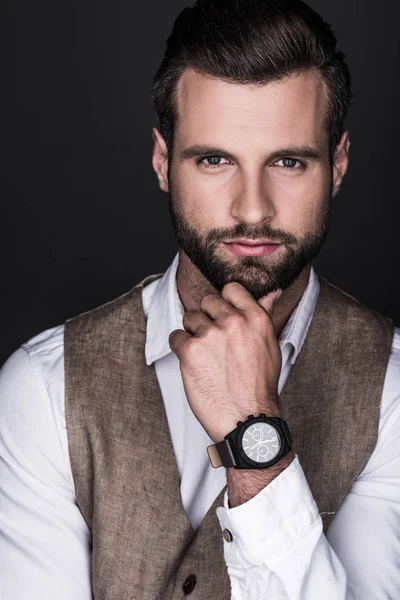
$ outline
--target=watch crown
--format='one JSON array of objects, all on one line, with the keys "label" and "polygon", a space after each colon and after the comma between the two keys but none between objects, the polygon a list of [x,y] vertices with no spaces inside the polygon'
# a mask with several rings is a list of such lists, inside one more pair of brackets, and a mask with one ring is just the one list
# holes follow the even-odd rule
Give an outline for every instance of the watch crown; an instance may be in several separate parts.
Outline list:
[{"label": "watch crown", "polygon": [[247,419],[251,419],[255,417],[254,416],[253,414],[249,415],[248,415]]},{"label": "watch crown", "polygon": [[237,424],[238,427],[240,427],[244,424],[243,423],[242,421],[238,421]]}]

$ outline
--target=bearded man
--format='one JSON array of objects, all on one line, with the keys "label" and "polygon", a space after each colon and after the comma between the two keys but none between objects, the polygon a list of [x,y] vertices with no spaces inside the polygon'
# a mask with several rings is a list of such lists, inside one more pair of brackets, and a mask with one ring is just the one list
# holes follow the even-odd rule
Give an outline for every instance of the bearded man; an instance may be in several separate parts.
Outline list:
[{"label": "bearded man", "polygon": [[399,333],[389,320],[365,307],[315,274],[311,263],[328,233],[330,207],[348,167],[350,140],[344,124],[351,100],[349,70],[330,27],[300,0],[200,0],[180,13],[167,43],[167,52],[154,80],[153,98],[160,125],[154,129],[153,164],[161,189],[167,193],[179,250],[166,272],[147,276],[123,296],[34,337],[10,357],[1,372],[0,465],[2,598],[6,600],[128,600],[176,600],[189,596],[198,600],[250,600],[391,599],[400,597],[400,576],[397,566],[400,544]]}]

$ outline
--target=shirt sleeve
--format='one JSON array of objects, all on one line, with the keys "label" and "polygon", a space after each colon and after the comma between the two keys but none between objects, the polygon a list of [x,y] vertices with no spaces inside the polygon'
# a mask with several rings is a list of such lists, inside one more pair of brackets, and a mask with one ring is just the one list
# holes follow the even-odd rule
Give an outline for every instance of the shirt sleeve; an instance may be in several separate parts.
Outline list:
[{"label": "shirt sleeve", "polygon": [[[87,526],[75,502],[74,491],[65,454],[66,433],[56,427],[55,414],[59,408],[52,406],[45,385],[45,372],[38,355],[29,355],[24,348],[20,348],[9,358],[0,371],[0,598],[11,600],[86,600],[92,599],[90,576],[90,538]],[[63,397],[63,373],[59,372],[60,378],[57,384]],[[48,348],[44,353],[48,360],[53,356]]]},{"label": "shirt sleeve", "polygon": [[223,507],[216,509],[221,528],[230,530],[232,541],[224,541],[224,553],[232,588],[232,600],[320,600],[322,596],[326,600],[388,600],[400,597],[400,572],[398,566],[400,547],[400,336],[397,329],[384,384],[377,444],[365,467],[353,484],[337,512],[325,536],[318,509],[297,455],[290,465],[255,497],[240,506],[229,508],[227,492]]},{"label": "shirt sleeve", "polygon": [[227,492],[225,496],[225,506],[216,510],[222,529],[230,530],[232,541],[224,541],[224,554],[231,582],[232,600],[266,600],[270,598],[276,600],[320,600],[322,588],[324,592],[324,600],[352,600],[356,598],[347,587],[346,572],[322,531],[322,520],[297,455],[288,467],[255,497],[240,506],[229,508]]}]

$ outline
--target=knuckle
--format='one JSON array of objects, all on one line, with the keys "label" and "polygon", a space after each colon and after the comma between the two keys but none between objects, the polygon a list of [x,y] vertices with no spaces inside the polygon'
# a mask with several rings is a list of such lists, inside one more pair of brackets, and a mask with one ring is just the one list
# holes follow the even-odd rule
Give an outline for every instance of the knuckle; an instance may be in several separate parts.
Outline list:
[{"label": "knuckle", "polygon": [[212,293],[210,293],[203,297],[200,303],[200,308],[201,308],[211,300],[218,296],[217,295]]},{"label": "knuckle", "polygon": [[237,329],[242,327],[245,321],[245,320],[244,316],[238,313],[228,312],[227,312],[225,316],[223,321],[224,327],[225,327],[231,330],[237,330]]},{"label": "knuckle", "polygon": [[231,312],[226,312],[223,318],[223,322],[225,326],[229,327],[233,326],[237,326],[238,322],[238,316],[240,315],[237,315]]},{"label": "knuckle", "polygon": [[254,318],[255,322],[259,324],[259,326],[265,327],[268,331],[273,327],[273,323],[270,315],[265,309],[261,308],[261,310],[257,312]]},{"label": "knuckle", "polygon": [[216,329],[214,328],[208,327],[204,327],[201,333],[201,339],[202,339],[207,343],[213,343],[214,339],[215,339]]},{"label": "knuckle", "polygon": [[182,319],[184,325],[188,323],[197,315],[198,311],[194,309],[190,309],[184,313],[183,320]]},{"label": "knuckle", "polygon": [[169,335],[169,340],[171,343],[179,332],[178,330],[176,330],[172,331]]},{"label": "knuckle", "polygon": [[178,331],[174,330],[176,331],[174,331],[170,333],[168,343],[169,341],[169,347],[170,345],[171,349],[175,349],[176,345],[176,338],[178,334]]},{"label": "knuckle", "polygon": [[197,351],[197,347],[196,342],[194,338],[189,338],[191,339],[187,339],[182,352],[183,358],[191,360],[190,359],[195,355]]}]

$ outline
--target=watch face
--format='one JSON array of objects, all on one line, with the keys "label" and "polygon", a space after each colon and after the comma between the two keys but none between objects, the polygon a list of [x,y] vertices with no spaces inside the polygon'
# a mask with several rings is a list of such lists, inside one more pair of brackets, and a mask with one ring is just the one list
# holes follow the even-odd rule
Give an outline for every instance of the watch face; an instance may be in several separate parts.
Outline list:
[{"label": "watch face", "polygon": [[262,422],[257,422],[248,427],[245,431],[242,438],[242,447],[245,454],[248,458],[257,463],[263,463],[273,460],[279,453],[281,446],[281,441],[280,436],[275,428],[268,423]]}]

